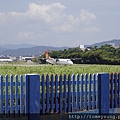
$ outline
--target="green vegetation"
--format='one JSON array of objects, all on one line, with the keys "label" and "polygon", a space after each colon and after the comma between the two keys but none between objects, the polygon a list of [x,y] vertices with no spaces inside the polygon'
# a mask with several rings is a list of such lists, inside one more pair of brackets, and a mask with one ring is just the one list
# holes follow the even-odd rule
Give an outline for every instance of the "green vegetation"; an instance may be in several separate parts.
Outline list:
[{"label": "green vegetation", "polygon": [[18,75],[29,74],[33,73],[42,75],[42,74],[46,75],[47,74],[51,75],[52,74],[59,74],[57,75],[63,74],[61,75],[68,74],[66,75],[71,74],[84,74],[89,73],[93,74],[94,73],[98,73],[102,72],[111,73],[111,72],[116,73],[114,72],[119,73],[120,71],[120,66],[114,65],[89,65],[79,64],[81,65],[66,66],[60,65],[62,66],[53,65],[55,66],[49,65],[45,65],[31,66],[9,65],[1,65],[0,68],[0,75]]},{"label": "green vegetation", "polygon": [[[41,65],[35,66],[37,65],[33,66],[27,66],[23,65],[25,66],[19,64],[15,65],[17,64],[10,64],[6,65],[0,65],[0,75],[4,75],[2,76],[8,75],[9,79],[11,74],[12,75],[14,75],[12,76],[18,75],[19,81],[20,79],[20,75],[29,74],[39,74],[41,78],[42,74],[46,75],[49,74],[49,75],[54,74],[54,75],[56,74],[60,75],[60,74],[64,75],[64,74],[68,75],[68,74],[72,75],[73,74],[82,74],[91,73],[91,74],[104,72],[107,73],[116,73],[114,72],[119,73],[120,71],[120,66],[114,65],[86,65],[82,64],[78,65],[66,66],[60,65],[62,66],[53,65],[55,66],[49,65]],[[10,88],[8,92],[10,95]],[[18,89],[19,91],[19,95],[20,93],[20,89]],[[4,87],[4,91],[5,93],[5,89]]]},{"label": "green vegetation", "polygon": [[[79,48],[78,47],[74,48],[69,48],[67,51],[66,49],[57,51],[52,51],[49,53],[51,57],[58,58],[70,58],[74,63],[79,64],[101,64],[116,65],[120,65],[120,48],[115,48],[110,45],[103,45],[105,46],[101,46],[99,49],[97,46],[91,47],[90,46],[88,51],[88,49],[86,49],[83,51]],[[75,59],[72,58],[81,58],[79,59],[73,60]],[[45,57],[43,56],[45,55],[41,56],[41,57]]]},{"label": "green vegetation", "polygon": [[[82,58],[72,61],[77,64],[75,64],[72,66],[62,66],[64,65],[59,66],[55,65],[53,66],[48,64],[44,65],[35,65],[31,66],[23,64],[23,66],[22,67],[21,63],[15,63],[3,65],[1,63],[0,70],[0,75],[18,75],[29,74],[34,73],[42,75],[43,74],[50,74],[48,75],[55,74],[59,74],[57,75],[64,74],[79,74],[92,73],[90,74],[104,72],[110,73],[113,72],[120,72],[120,66],[117,65],[120,65],[120,48],[115,48],[110,45],[105,45],[98,48],[96,47],[98,46],[92,47],[91,46],[90,50],[86,49],[87,50],[83,51],[79,48],[69,48],[67,51],[66,49],[57,51],[52,51],[50,52],[50,56],[56,58]],[[36,58],[35,60],[34,58],[34,62],[37,62]],[[102,64],[106,64],[107,65],[102,65]],[[46,56],[42,56],[40,57],[44,57]]]}]

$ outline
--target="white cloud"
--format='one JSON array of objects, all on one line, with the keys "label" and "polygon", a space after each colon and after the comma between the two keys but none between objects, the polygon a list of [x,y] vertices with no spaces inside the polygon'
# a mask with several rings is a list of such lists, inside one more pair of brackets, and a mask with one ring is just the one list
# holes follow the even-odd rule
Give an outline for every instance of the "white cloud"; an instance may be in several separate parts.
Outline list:
[{"label": "white cloud", "polygon": [[17,35],[17,37],[20,41],[21,39],[24,40],[31,40],[41,37],[41,34],[34,33],[34,32],[29,31],[27,32],[19,32]]},{"label": "white cloud", "polygon": [[81,10],[80,11],[80,21],[86,23],[90,23],[92,19],[93,20],[97,18],[96,17],[93,13],[89,13],[89,12],[83,9]]},{"label": "white cloud", "polygon": [[6,14],[4,12],[0,12],[0,25],[4,25],[6,22]]},{"label": "white cloud", "polygon": [[[66,9],[64,8],[66,7],[60,4],[61,3],[56,3],[49,5],[38,5],[34,3],[30,3],[32,4],[29,4],[29,7],[26,13],[25,12],[26,16],[27,16],[31,18],[31,19],[38,20],[42,20],[46,22],[51,23],[56,21],[56,18],[58,20],[61,16],[60,13],[61,15],[62,10]],[[58,16],[60,15],[60,17]]]},{"label": "white cloud", "polygon": [[48,5],[38,5],[34,3],[30,3],[27,11],[24,13],[15,12],[15,11],[7,13],[0,13],[0,25],[2,25],[10,21],[11,20],[15,22],[23,22],[28,21],[27,25],[28,23],[29,25],[29,21],[31,21],[35,23],[39,23],[40,26],[43,21],[46,25],[46,29],[48,29],[48,28],[54,31],[63,32],[73,32],[78,31],[84,29],[83,26],[85,27],[90,24],[92,20],[96,19],[96,16],[92,13],[87,12],[89,11],[83,10],[85,9],[80,10],[80,12],[77,17],[73,16],[74,15],[69,15],[65,14],[64,9],[65,11],[66,6],[63,5],[59,3],[55,3]]},{"label": "white cloud", "polygon": [[[8,12],[0,12],[0,30],[2,33],[1,37],[3,37],[4,43],[9,42],[18,43],[35,43],[39,44],[46,45],[46,43],[50,45],[51,44],[52,45],[53,43],[57,45],[57,46],[61,45],[59,43],[63,44],[64,45],[66,39],[66,41],[72,39],[70,43],[71,45],[74,38],[75,39],[79,39],[79,36],[82,36],[82,34],[90,33],[99,32],[99,29],[91,23],[96,19],[96,16],[92,13],[88,12],[88,11],[83,9],[79,12],[74,15],[75,14],[67,14],[66,11],[67,7],[63,5],[60,3],[55,3],[47,5],[36,4],[34,3],[30,3],[27,10],[24,12],[18,12],[14,11]],[[63,40],[65,41],[60,41]]]}]

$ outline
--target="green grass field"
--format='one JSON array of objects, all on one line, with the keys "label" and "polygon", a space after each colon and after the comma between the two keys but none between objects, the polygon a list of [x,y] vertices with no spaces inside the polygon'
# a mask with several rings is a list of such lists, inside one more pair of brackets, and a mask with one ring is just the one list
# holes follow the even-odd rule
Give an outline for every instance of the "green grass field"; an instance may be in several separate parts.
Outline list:
[{"label": "green grass field", "polygon": [[46,75],[47,74],[51,75],[52,74],[59,74],[57,75],[63,74],[61,75],[68,74],[66,75],[71,74],[82,74],[91,73],[91,74],[95,73],[99,73],[103,72],[108,73],[116,73],[114,72],[119,73],[120,71],[120,66],[118,65],[85,65],[81,64],[69,66],[65,66],[61,65],[62,66],[52,65],[54,66],[50,65],[40,65],[36,66],[38,65],[33,66],[25,65],[27,66],[23,65],[19,65],[9,64],[7,65],[0,65],[0,75],[18,75],[29,74],[34,73],[42,75],[42,74]]},{"label": "green grass field", "polygon": [[[54,66],[50,65],[31,65],[33,66],[29,65],[20,65],[16,64],[18,65],[12,64],[6,64],[4,65],[0,65],[0,75],[4,75],[2,76],[8,75],[10,78],[10,75],[14,75],[12,76],[18,75],[19,80],[20,82],[20,75],[29,74],[39,74],[41,77],[43,73],[44,75],[48,74],[50,75],[53,74],[59,74],[57,75],[63,74],[61,75],[67,74],[65,75],[71,74],[69,75],[76,74],[82,74],[91,73],[91,74],[95,73],[99,73],[103,72],[108,73],[120,73],[120,66],[110,65],[84,65],[78,64],[80,65],[65,66],[61,65],[63,66],[52,65]],[[8,92],[10,95],[10,88]],[[19,88],[19,92],[20,94],[20,90]],[[4,90],[5,92],[5,87]],[[41,91],[42,87],[40,90]]]}]

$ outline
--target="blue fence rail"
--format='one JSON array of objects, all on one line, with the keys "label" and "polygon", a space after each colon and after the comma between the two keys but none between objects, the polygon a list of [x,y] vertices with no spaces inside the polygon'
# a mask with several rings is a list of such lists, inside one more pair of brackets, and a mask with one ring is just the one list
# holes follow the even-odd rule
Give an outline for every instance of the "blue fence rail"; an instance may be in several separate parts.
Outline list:
[{"label": "blue fence rail", "polygon": [[25,101],[26,97],[26,94],[24,89],[25,89],[26,84],[25,83],[27,82],[23,82],[23,76],[20,76],[20,81],[18,81],[18,77],[16,74],[15,79],[12,74],[10,77],[8,75],[4,76],[6,77],[0,76],[0,114],[3,115],[1,114],[8,116],[11,114],[14,114],[14,112],[17,116],[20,112],[22,114],[26,112],[26,107],[25,109],[26,105]]},{"label": "blue fence rail", "polygon": [[120,73],[118,74],[116,73],[112,74],[114,73],[110,74],[110,97],[109,95],[110,99],[110,108],[120,108]]},{"label": "blue fence rail", "polygon": [[91,74],[89,74],[84,75],[71,75],[73,76],[67,75],[69,76],[63,75],[65,76],[59,75],[61,76],[56,75],[46,76],[42,75],[42,80],[40,83],[40,87],[42,88],[41,92],[40,97],[42,100],[42,106],[40,106],[41,110],[42,110],[41,112],[42,114],[49,113],[64,113],[87,110],[92,109],[96,109],[98,108],[97,97],[98,99],[97,92],[97,75],[95,74],[92,76]]},{"label": "blue fence rail", "polygon": [[62,114],[67,113],[73,113],[77,112],[81,113],[84,112],[88,112],[105,113],[115,112],[115,108],[116,109],[120,108],[120,73],[114,73],[110,74],[106,73],[102,73],[100,74],[88,74],[82,75],[84,74],[70,75],[46,75],[30,74],[18,76],[0,76],[0,113],[4,116],[9,116],[12,114],[18,115],[22,115],[30,113],[36,113],[40,115],[56,113]]}]

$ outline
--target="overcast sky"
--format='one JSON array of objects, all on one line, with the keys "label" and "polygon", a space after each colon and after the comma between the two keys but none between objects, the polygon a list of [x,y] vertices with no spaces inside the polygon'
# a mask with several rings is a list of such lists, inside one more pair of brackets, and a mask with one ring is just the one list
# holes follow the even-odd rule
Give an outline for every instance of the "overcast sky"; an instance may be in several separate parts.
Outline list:
[{"label": "overcast sky", "polygon": [[99,42],[104,41],[115,39],[119,39],[120,37],[120,0],[0,0],[0,43],[1,45],[6,44],[24,44],[22,43],[29,44],[51,46],[67,46],[71,47],[80,45],[81,44],[88,45]]}]

